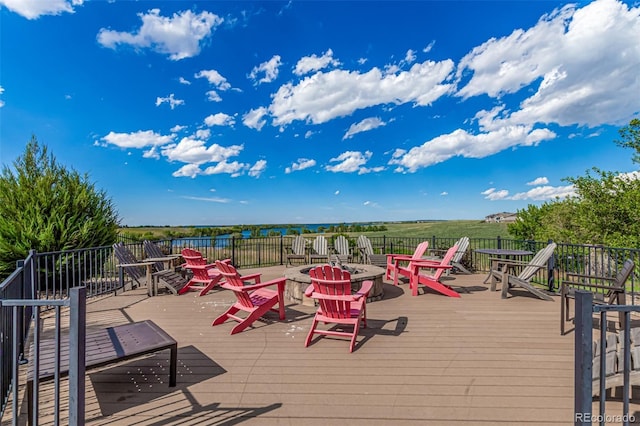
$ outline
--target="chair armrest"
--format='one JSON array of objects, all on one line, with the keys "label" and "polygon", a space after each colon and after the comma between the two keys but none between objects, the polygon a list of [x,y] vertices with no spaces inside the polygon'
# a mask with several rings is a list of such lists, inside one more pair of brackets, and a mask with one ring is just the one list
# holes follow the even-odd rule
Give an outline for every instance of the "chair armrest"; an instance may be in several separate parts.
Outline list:
[{"label": "chair armrest", "polygon": [[241,276],[242,281],[245,282],[250,281],[254,281],[254,285],[257,284],[259,284],[261,281],[261,273],[252,273],[254,274],[250,274]]},{"label": "chair armrest", "polygon": [[390,257],[395,260],[400,261],[410,261],[414,259],[412,255],[402,254],[387,254],[388,259]]},{"label": "chair armrest", "polygon": [[153,265],[156,263],[154,262],[138,262],[136,263],[122,263],[115,266],[120,267],[127,267],[146,266]]},{"label": "chair armrest", "polygon": [[374,284],[372,280],[367,280],[362,283],[362,284],[360,289],[354,294],[353,295],[356,300],[361,299],[359,298],[364,297],[366,298],[372,289]]},{"label": "chair armrest", "polygon": [[567,277],[578,278],[586,278],[596,280],[600,280],[615,281],[616,277],[596,276],[595,275],[583,274],[572,273],[566,272]]},{"label": "chair armrest", "polygon": [[241,291],[245,292],[254,290],[274,285],[284,285],[286,282],[286,278],[280,278],[264,282],[260,282],[252,285],[246,285],[242,287],[237,287],[230,285],[226,283],[221,284],[222,287],[236,291]]},{"label": "chair armrest", "polygon": [[581,289],[597,289],[608,290],[614,292],[624,292],[626,287],[618,287],[610,285],[596,284],[569,281],[563,280],[561,283],[561,288],[574,287]]}]

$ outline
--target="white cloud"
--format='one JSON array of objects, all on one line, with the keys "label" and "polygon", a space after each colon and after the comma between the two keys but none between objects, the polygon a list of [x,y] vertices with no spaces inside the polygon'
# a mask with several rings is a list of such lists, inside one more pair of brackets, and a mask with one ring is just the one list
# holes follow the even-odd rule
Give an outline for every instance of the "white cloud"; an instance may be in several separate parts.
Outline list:
[{"label": "white cloud", "polygon": [[338,117],[351,115],[356,110],[384,104],[402,104],[410,102],[422,106],[429,105],[452,89],[451,84],[445,82],[453,70],[453,61],[447,60],[440,62],[427,62],[414,64],[409,70],[396,73],[384,73],[378,68],[374,68],[364,74],[357,71],[334,70],[329,72],[319,72],[305,78],[296,85],[289,83],[280,87],[273,97],[269,110],[274,119],[272,124],[282,126],[297,120],[320,124]]},{"label": "white cloud", "polygon": [[297,171],[303,170],[312,167],[316,165],[316,161],[312,159],[300,158],[298,160],[289,167],[285,168],[285,173],[288,174]]},{"label": "white cloud", "polygon": [[315,132],[314,132],[310,130],[309,130],[305,132],[304,138],[307,139],[311,137]]},{"label": "white cloud", "polygon": [[140,131],[129,133],[116,133],[112,131],[101,139],[104,143],[103,145],[111,144],[123,148],[142,148],[150,146],[162,146],[173,142],[175,135],[161,135],[150,130],[145,131]]},{"label": "white cloud", "polygon": [[[255,84],[268,83],[274,81],[278,76],[279,72],[279,68],[281,65],[281,57],[278,55],[274,55],[269,61],[261,63],[261,64],[253,68],[251,72],[248,77],[249,78],[254,81]],[[264,73],[263,77],[258,79],[258,75]]]},{"label": "white cloud", "polygon": [[243,124],[247,127],[255,129],[260,131],[265,124],[266,124],[266,120],[264,120],[264,116],[268,113],[267,109],[263,107],[258,107],[260,108],[250,110],[250,111],[243,115]]},{"label": "white cloud", "polygon": [[262,173],[266,170],[267,162],[266,160],[259,160],[249,169],[248,174],[249,176],[259,178]]},{"label": "white cloud", "polygon": [[173,110],[176,106],[185,104],[185,100],[175,99],[173,92],[167,97],[157,97],[156,102],[156,106],[159,106],[164,103],[168,103],[169,104],[171,109]]},{"label": "white cloud", "polygon": [[553,200],[557,198],[564,198],[576,195],[573,185],[555,187],[546,185],[535,187],[528,191],[517,193],[512,196],[509,196],[509,191],[504,189],[500,190],[496,190],[495,188],[490,188],[481,193],[487,199],[492,201],[501,200],[515,200],[513,201],[529,200],[538,201]]},{"label": "white cloud", "polygon": [[424,48],[422,50],[423,53],[427,53],[431,51],[435,45],[435,40],[430,43]]},{"label": "white cloud", "polygon": [[507,190],[496,190],[495,188],[491,188],[481,193],[483,195],[485,195],[485,199],[488,199],[493,201],[498,200],[506,199],[509,193]]},{"label": "white cloud", "polygon": [[365,119],[364,119],[358,123],[355,123],[350,126],[348,130],[343,137],[343,140],[351,138],[355,134],[363,132],[372,130],[379,127],[387,125],[378,117],[370,117]]},{"label": "white cloud", "polygon": [[335,194],[336,196],[340,194],[340,192],[341,191],[337,190],[334,192],[334,196]]},{"label": "white cloud", "polygon": [[[0,108],[2,108],[5,104],[6,103],[2,100],[0,100]],[[0,87],[0,94],[1,96],[4,92],[4,89],[1,85]]]},{"label": "white cloud", "polygon": [[448,192],[444,191],[439,194],[442,196],[448,196],[449,194]]},{"label": "white cloud", "polygon": [[545,185],[549,183],[549,181],[547,177],[539,177],[528,183],[526,185],[532,186]]},{"label": "white cloud", "polygon": [[187,126],[181,125],[175,125],[169,130],[173,133],[177,133],[187,128]]},{"label": "white cloud", "polygon": [[528,191],[515,194],[508,199],[513,200],[533,200],[537,201],[552,200],[556,198],[565,198],[569,196],[576,196],[575,188],[571,185],[556,187],[546,185],[533,188]]},{"label": "white cloud", "polygon": [[0,5],[3,5],[12,11],[30,20],[38,18],[43,15],[59,15],[64,12],[69,13],[74,13],[74,7],[83,5],[83,0],[0,0]]},{"label": "white cloud", "polygon": [[223,23],[223,18],[206,11],[196,14],[190,10],[174,13],[172,17],[166,17],[160,16],[160,9],[150,9],[147,14],[140,13],[138,15],[142,21],[142,25],[137,32],[133,33],[115,31],[103,28],[98,33],[97,40],[103,46],[114,49],[120,44],[132,46],[136,48],[150,48],[159,53],[169,55],[170,59],[175,61],[195,56],[199,54],[204,40],[211,35],[213,29]]},{"label": "white cloud", "polygon": [[203,172],[201,170],[198,165],[192,164],[186,164],[172,174],[172,176],[177,177],[189,177],[194,178]]},{"label": "white cloud", "polygon": [[211,90],[206,92],[207,98],[209,101],[214,102],[220,102],[223,100],[222,99],[218,93],[214,90]]},{"label": "white cloud", "polygon": [[416,55],[414,50],[410,49],[406,52],[404,62],[408,64],[413,63],[416,59]]},{"label": "white cloud", "polygon": [[299,76],[320,70],[325,68],[329,66],[333,66],[335,67],[340,65],[339,61],[333,58],[333,51],[329,49],[320,57],[314,54],[310,56],[301,58],[296,65],[293,72]]},{"label": "white cloud", "polygon": [[230,83],[228,83],[227,79],[221,75],[218,71],[214,70],[203,70],[193,75],[197,78],[205,78],[210,84],[223,91],[229,90],[231,87]]},{"label": "white cloud", "polygon": [[439,136],[419,146],[411,148],[408,152],[397,148],[388,164],[401,166],[396,171],[405,172],[403,171],[414,172],[418,169],[442,162],[456,156],[468,158],[483,158],[501,151],[509,147],[522,146],[534,146],[543,141],[555,138],[556,134],[547,129],[535,129],[525,126],[506,126],[490,132],[473,135],[464,130],[459,129],[449,134]]},{"label": "white cloud", "polygon": [[195,138],[201,140],[206,140],[210,138],[211,134],[211,130],[209,129],[198,129],[195,133]]},{"label": "white cloud", "polygon": [[326,170],[332,172],[339,172],[346,173],[361,172],[361,170],[368,170],[363,167],[372,156],[372,152],[368,151],[364,153],[357,151],[346,151],[337,157],[330,159],[330,162],[338,164],[333,165],[329,165],[325,167]]},{"label": "white cloud", "polygon": [[182,198],[191,200],[200,201],[219,203],[228,203],[232,200],[226,198],[214,197],[204,197],[186,196],[182,196]]},{"label": "white cloud", "polygon": [[235,124],[235,120],[233,116],[228,115],[224,113],[217,113],[207,116],[204,121],[206,125],[210,127],[215,126],[232,126]]},{"label": "white cloud", "polygon": [[203,172],[203,174],[207,175],[224,174],[228,174],[232,177],[236,177],[241,176],[248,167],[248,164],[241,163],[236,161],[230,163],[223,161],[213,166],[207,167]]},{"label": "white cloud", "polygon": [[198,165],[210,162],[223,162],[231,157],[239,155],[243,149],[243,145],[233,145],[228,147],[224,147],[217,144],[213,144],[207,147],[204,141],[185,136],[178,144],[172,144],[162,147],[161,153],[171,161],[176,161]]},{"label": "white cloud", "polygon": [[179,80],[180,83],[184,85],[191,85],[191,82],[187,80],[183,77],[180,77]]},{"label": "white cloud", "polygon": [[517,30],[508,36],[497,39],[493,38],[474,49],[460,61],[456,77],[463,79],[470,73],[472,77],[457,93],[464,98],[485,94],[498,98],[525,88],[534,94],[522,102],[519,110],[504,116],[495,126],[515,124],[556,123],[565,126],[577,124],[593,127],[602,124],[626,124],[640,109],[640,81],[637,77],[637,71],[640,67],[640,50],[637,43],[629,42],[637,39],[640,32],[640,8],[629,8],[626,4],[616,0],[597,0],[579,9],[574,5],[569,5],[542,17],[535,26],[527,30]]}]

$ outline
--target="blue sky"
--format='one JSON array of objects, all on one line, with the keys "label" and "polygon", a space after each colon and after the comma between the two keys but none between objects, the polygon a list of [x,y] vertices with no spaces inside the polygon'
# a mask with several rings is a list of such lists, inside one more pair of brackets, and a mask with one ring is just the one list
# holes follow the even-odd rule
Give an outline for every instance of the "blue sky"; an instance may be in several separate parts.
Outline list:
[{"label": "blue sky", "polygon": [[593,166],[623,173],[636,172],[630,151],[615,146],[619,128],[640,115],[640,6],[634,1],[599,0],[571,3],[560,1],[307,1],[277,2],[26,0],[0,0],[0,157],[3,165],[11,165],[33,135],[48,146],[59,162],[84,173],[112,198],[124,225],[214,225],[280,223],[321,223],[431,219],[480,219],[492,213],[515,210],[573,193],[563,178],[582,175]]}]

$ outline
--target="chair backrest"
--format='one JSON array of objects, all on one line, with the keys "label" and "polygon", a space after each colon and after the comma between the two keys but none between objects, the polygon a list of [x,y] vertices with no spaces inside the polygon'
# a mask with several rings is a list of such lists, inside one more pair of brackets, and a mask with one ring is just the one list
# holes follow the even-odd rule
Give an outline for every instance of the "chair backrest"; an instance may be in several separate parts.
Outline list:
[{"label": "chair backrest", "polygon": [[[165,257],[166,255],[159,246],[152,242],[148,240],[144,240],[143,243],[145,253],[148,258],[158,258]],[[165,269],[165,264],[162,262],[157,262],[153,265],[157,271],[161,271]]]},{"label": "chair backrest", "polygon": [[[139,263],[139,261],[131,251],[121,242],[113,244],[114,254],[120,264],[128,264]],[[146,270],[144,266],[127,266],[123,268],[126,273],[137,281],[141,279],[146,277]]]},{"label": "chair backrest", "polygon": [[226,282],[222,286],[233,291],[239,303],[244,307],[251,308],[255,306],[252,300],[249,292],[243,290],[244,286],[244,282],[241,276],[234,266],[229,263],[217,260],[215,262],[217,268],[224,278]]},{"label": "chair backrest", "polygon": [[181,250],[181,254],[184,259],[186,263],[185,267],[187,268],[191,265],[206,265],[206,260],[203,256],[201,252],[190,248],[185,248]]},{"label": "chair backrest", "polygon": [[612,304],[618,293],[623,292],[625,288],[625,284],[633,272],[635,267],[635,263],[631,259],[627,259],[624,263],[622,267],[619,271],[613,284],[611,290],[609,290],[605,296],[609,299],[609,304]]},{"label": "chair backrest", "polygon": [[334,248],[337,252],[338,254],[343,255],[350,255],[349,244],[348,240],[342,235],[338,235],[340,236],[337,236],[334,242]]},{"label": "chair backrest", "polygon": [[[331,298],[331,296],[347,296],[351,294],[351,277],[349,272],[338,267],[327,265],[322,265],[311,269],[309,273],[314,290],[319,296],[317,298],[322,314],[331,318],[342,319],[351,317],[351,300],[341,300],[337,298]],[[329,296],[325,298],[320,295]]]},{"label": "chair backrest", "polygon": [[313,246],[314,251],[319,255],[327,255],[328,257],[328,246],[327,241],[325,237],[321,235],[319,235],[314,239]]},{"label": "chair backrest", "polygon": [[465,254],[469,246],[469,237],[461,237],[456,243],[458,249],[454,255],[451,262],[455,262],[459,263],[461,261]]},{"label": "chair backrest", "polygon": [[357,240],[357,246],[360,251],[368,258],[368,256],[374,254],[373,248],[371,242],[368,237],[364,235],[360,235]]},{"label": "chair backrest", "polygon": [[[446,266],[451,264],[455,255],[459,250],[459,246],[455,245],[450,247],[445,254],[440,262],[440,266]],[[442,275],[447,269],[441,268],[436,268],[433,277],[436,281],[439,280]]]},{"label": "chair backrest", "polygon": [[522,270],[518,276],[518,278],[525,281],[529,281],[539,270],[545,266],[553,254],[557,244],[553,242],[548,244],[545,248],[539,250],[526,267]]},{"label": "chair backrest", "polygon": [[292,250],[293,254],[298,255],[305,255],[305,250],[306,242],[303,236],[302,235],[298,235],[293,239],[292,244]]},{"label": "chair backrest", "polygon": [[424,241],[419,244],[418,245],[414,251],[412,258],[414,260],[418,260],[422,259],[422,258],[426,252],[429,246],[429,242],[428,241]]}]

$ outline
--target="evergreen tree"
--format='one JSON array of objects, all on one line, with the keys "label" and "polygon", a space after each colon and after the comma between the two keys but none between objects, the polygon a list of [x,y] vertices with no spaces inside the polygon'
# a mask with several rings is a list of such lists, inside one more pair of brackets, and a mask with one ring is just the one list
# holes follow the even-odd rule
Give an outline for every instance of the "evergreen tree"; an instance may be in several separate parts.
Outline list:
[{"label": "evergreen tree", "polygon": [[16,268],[16,261],[26,258],[30,249],[34,249],[39,252],[47,252],[110,245],[116,241],[119,221],[116,210],[105,192],[97,189],[89,180],[87,175],[81,175],[74,170],[59,165],[53,155],[49,155],[47,147],[39,144],[34,135],[27,145],[24,154],[14,161],[13,170],[4,164],[0,178],[0,277],[5,278]]}]

